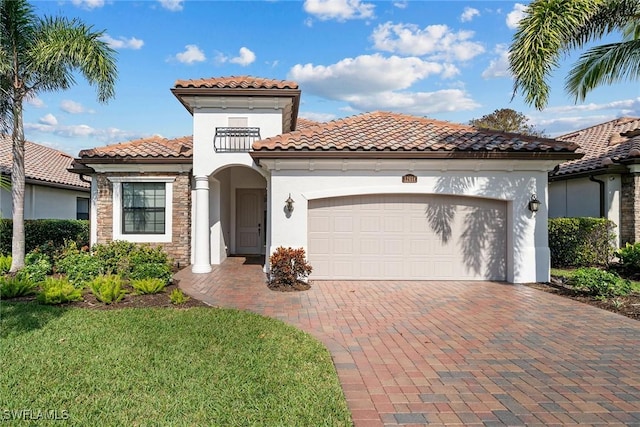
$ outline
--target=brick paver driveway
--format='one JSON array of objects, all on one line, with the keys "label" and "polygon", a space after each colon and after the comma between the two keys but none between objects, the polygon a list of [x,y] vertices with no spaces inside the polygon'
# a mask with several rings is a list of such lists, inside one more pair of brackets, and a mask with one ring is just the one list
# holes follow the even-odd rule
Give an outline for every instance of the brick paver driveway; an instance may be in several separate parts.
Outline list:
[{"label": "brick paver driveway", "polygon": [[315,282],[310,291],[291,293],[272,292],[266,288],[260,266],[245,262],[244,258],[231,258],[209,275],[193,275],[187,270],[178,273],[181,287],[190,294],[213,305],[241,308],[277,318],[297,326],[322,340],[331,352],[356,426],[411,424],[517,425],[592,424],[640,425],[640,322],[524,286],[482,282]]}]

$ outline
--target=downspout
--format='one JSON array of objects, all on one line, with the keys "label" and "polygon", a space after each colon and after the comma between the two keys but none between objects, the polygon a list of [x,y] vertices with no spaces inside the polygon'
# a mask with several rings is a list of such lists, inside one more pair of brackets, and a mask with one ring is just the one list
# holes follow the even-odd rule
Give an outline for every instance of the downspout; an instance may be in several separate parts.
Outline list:
[{"label": "downspout", "polygon": [[599,184],[599,206],[600,216],[601,218],[605,218],[605,182],[601,180],[597,179],[592,175],[590,175],[589,178],[590,181],[594,182]]},{"label": "downspout", "polygon": [[86,178],[84,174],[79,174],[79,179],[84,182],[91,184],[91,182],[92,182],[90,178],[88,179]]}]

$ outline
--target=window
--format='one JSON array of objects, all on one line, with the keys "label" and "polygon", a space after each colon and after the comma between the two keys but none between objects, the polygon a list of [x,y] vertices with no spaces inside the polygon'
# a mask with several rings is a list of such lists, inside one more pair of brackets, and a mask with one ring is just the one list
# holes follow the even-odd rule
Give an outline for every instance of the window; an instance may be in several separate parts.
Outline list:
[{"label": "window", "polygon": [[126,176],[109,176],[108,180],[112,183],[112,240],[123,240],[140,243],[164,243],[171,242],[173,238],[173,187],[176,176],[143,176],[130,174]]},{"label": "window", "polygon": [[76,197],[76,220],[89,220],[89,204],[90,198]]},{"label": "window", "polygon": [[162,182],[122,182],[122,234],[165,234],[166,185]]}]

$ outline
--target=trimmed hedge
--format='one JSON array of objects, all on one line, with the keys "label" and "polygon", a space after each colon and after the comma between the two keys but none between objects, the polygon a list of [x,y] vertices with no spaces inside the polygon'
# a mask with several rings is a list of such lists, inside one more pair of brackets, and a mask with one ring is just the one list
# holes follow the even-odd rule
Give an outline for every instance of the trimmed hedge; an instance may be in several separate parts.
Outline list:
[{"label": "trimmed hedge", "polygon": [[[25,220],[25,248],[27,253],[38,247],[47,247],[52,250],[63,249],[65,240],[74,241],[80,247],[89,245],[89,220],[83,220],[37,219],[39,220]],[[12,219],[0,219],[0,254],[10,254],[12,249]]]},{"label": "trimmed hedge", "polygon": [[608,265],[614,254],[615,246],[614,223],[604,218],[576,217],[578,218],[551,218],[548,222],[550,255],[552,267],[583,267]]}]

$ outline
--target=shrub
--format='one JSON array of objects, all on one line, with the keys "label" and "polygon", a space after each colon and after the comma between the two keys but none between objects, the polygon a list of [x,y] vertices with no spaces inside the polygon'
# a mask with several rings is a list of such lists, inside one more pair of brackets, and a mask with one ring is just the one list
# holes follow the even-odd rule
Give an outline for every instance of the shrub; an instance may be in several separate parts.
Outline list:
[{"label": "shrub", "polygon": [[47,277],[41,284],[42,291],[37,296],[38,301],[43,304],[59,304],[74,301],[82,300],[82,290],[75,287],[71,284],[67,278],[59,278]]},{"label": "shrub", "polygon": [[170,301],[175,305],[180,305],[185,303],[191,298],[187,296],[186,296],[181,289],[177,288],[175,289],[174,289],[170,295]]},{"label": "shrub", "polygon": [[141,264],[134,264],[133,268],[130,274],[130,279],[135,279],[156,278],[162,280],[166,285],[172,276],[171,269],[169,265],[160,263],[143,263]]},{"label": "shrub", "polygon": [[135,279],[130,282],[132,287],[140,294],[155,294],[163,291],[166,285],[167,284],[165,280],[157,278],[143,278],[141,279]]},{"label": "shrub", "polygon": [[290,248],[278,247],[274,253],[270,256],[270,284],[293,287],[298,281],[306,279],[313,269],[307,262],[305,258],[305,252],[303,248],[294,249]]},{"label": "shrub", "polygon": [[17,277],[30,280],[37,283],[45,280],[46,276],[51,273],[52,266],[48,256],[39,252],[34,251],[29,253],[25,257],[25,266],[17,273]]},{"label": "shrub", "polygon": [[[51,256],[48,245],[54,250],[64,247],[66,241],[74,241],[81,247],[89,244],[89,221],[85,220],[68,220],[46,219],[39,219],[37,220],[25,220],[25,248],[28,252],[42,246],[47,247],[46,253]],[[12,219],[0,219],[0,253],[11,253],[12,227]]]},{"label": "shrub", "polygon": [[551,256],[551,266],[556,267],[569,267],[603,266],[608,265],[614,253],[614,244],[615,238],[613,231],[615,224],[606,219],[600,218],[554,218],[548,220],[549,244]]},{"label": "shrub", "polygon": [[0,255],[0,274],[4,274],[8,272],[10,269],[12,261],[12,257],[9,255]]},{"label": "shrub", "polygon": [[640,242],[639,242],[632,245],[627,243],[624,248],[619,249],[616,253],[616,256],[618,256],[623,267],[632,271],[636,271],[636,272],[640,270]]},{"label": "shrub", "polygon": [[130,278],[131,273],[137,265],[153,263],[154,264],[166,264],[169,271],[171,271],[171,266],[167,255],[161,247],[154,248],[147,244],[142,245],[124,241],[113,241],[106,244],[98,244],[93,247],[93,255],[100,260],[107,274],[116,272],[124,278]]},{"label": "shrub", "polygon": [[116,303],[122,300],[126,294],[126,290],[122,289],[123,281],[121,277],[117,275],[102,275],[95,278],[88,284],[92,292],[99,301],[107,304]]},{"label": "shrub", "polygon": [[94,257],[87,252],[80,252],[76,253],[72,253],[59,260],[56,264],[56,271],[66,274],[70,282],[76,286],[79,286],[85,284],[100,275],[105,273],[105,270],[100,260]]},{"label": "shrub", "polygon": [[596,268],[579,268],[574,272],[573,276],[568,283],[576,289],[582,290],[600,298],[604,298],[622,295],[626,295],[631,292],[631,284],[629,280],[622,279],[617,275],[613,273]]},{"label": "shrub", "polygon": [[27,278],[22,278],[15,276],[0,276],[0,299],[8,299],[31,295],[35,293],[37,286],[34,282]]},{"label": "shrub", "polygon": [[112,241],[105,244],[97,244],[92,247],[93,256],[99,259],[105,270],[108,274],[116,272],[123,277],[127,277],[130,270],[130,261],[129,257],[136,247],[135,243],[124,241]]}]

